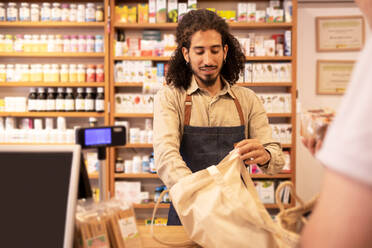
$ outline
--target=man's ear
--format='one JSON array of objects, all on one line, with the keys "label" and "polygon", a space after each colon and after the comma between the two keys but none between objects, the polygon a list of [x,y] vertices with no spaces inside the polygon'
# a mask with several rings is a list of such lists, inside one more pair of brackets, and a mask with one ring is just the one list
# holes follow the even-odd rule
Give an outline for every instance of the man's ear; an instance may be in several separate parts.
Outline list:
[{"label": "man's ear", "polygon": [[226,43],[223,48],[224,54],[224,62],[226,59],[228,50],[228,46]]},{"label": "man's ear", "polygon": [[184,58],[186,62],[187,63],[191,62],[189,61],[189,57],[188,54],[189,56],[189,51],[186,47],[182,47],[182,53]]}]

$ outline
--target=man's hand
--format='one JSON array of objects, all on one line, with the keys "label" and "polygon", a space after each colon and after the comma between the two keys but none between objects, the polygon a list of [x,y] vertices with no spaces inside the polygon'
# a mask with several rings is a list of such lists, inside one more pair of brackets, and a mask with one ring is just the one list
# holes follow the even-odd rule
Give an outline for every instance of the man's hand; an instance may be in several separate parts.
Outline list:
[{"label": "man's hand", "polygon": [[271,158],[270,154],[257,139],[244,139],[236,144],[235,148],[239,150],[240,157],[247,165],[254,164],[258,164],[263,165],[267,163]]},{"label": "man's hand", "polygon": [[313,155],[319,151],[322,145],[322,140],[317,139],[313,138],[306,138],[302,137],[302,142],[303,144],[311,153]]}]

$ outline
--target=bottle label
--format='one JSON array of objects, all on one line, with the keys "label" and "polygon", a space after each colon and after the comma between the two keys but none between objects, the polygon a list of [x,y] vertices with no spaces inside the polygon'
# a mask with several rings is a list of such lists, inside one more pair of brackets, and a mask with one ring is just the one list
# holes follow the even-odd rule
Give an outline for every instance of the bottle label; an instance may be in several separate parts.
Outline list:
[{"label": "bottle label", "polygon": [[36,100],[34,99],[29,99],[28,102],[28,111],[35,111],[36,109]]},{"label": "bottle label", "polygon": [[55,111],[56,109],[56,103],[55,99],[47,99],[47,110],[50,111]]},{"label": "bottle label", "polygon": [[76,111],[84,111],[85,109],[85,100],[83,99],[77,99],[75,100],[76,106]]},{"label": "bottle label", "polygon": [[85,99],[85,110],[88,111],[94,111],[94,100],[92,99]]},{"label": "bottle label", "polygon": [[65,110],[65,99],[56,99],[56,110],[61,111]]},{"label": "bottle label", "polygon": [[96,99],[95,106],[95,110],[98,112],[103,112],[104,110],[104,100],[102,99]]},{"label": "bottle label", "polygon": [[37,99],[37,110],[40,111],[46,111],[46,100],[44,99]]},{"label": "bottle label", "polygon": [[65,110],[68,111],[74,111],[75,109],[75,103],[74,99],[66,99],[65,102]]}]

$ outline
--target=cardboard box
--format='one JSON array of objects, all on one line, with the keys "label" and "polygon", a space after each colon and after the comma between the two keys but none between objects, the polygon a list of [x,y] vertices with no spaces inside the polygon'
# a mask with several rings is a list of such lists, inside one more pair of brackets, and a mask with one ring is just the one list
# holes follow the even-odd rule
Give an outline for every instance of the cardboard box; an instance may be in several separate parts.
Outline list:
[{"label": "cardboard box", "polygon": [[156,23],[166,23],[167,17],[166,0],[156,0]]},{"label": "cardboard box", "polygon": [[115,22],[119,22],[126,23],[128,22],[128,6],[124,5],[117,5],[119,6],[115,6]]},{"label": "cardboard box", "polygon": [[156,23],[156,0],[149,0],[149,23]]},{"label": "cardboard box", "polygon": [[238,22],[247,22],[248,18],[247,19],[248,11],[248,4],[246,3],[238,3],[237,8],[237,18]]},{"label": "cardboard box", "polygon": [[171,23],[177,23],[178,19],[178,1],[176,0],[168,0],[168,6],[167,21]]},{"label": "cardboard box", "polygon": [[149,21],[149,5],[147,4],[139,4],[137,5],[138,9],[138,23],[142,24],[143,23],[148,23]]},{"label": "cardboard box", "polygon": [[187,13],[187,4],[185,3],[178,3],[178,21],[181,21],[182,17]]}]

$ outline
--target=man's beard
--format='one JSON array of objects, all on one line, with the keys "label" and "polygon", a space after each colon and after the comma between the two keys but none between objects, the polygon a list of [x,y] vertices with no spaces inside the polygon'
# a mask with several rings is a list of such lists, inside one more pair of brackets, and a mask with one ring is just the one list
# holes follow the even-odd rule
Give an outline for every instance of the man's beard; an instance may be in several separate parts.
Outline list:
[{"label": "man's beard", "polygon": [[214,76],[214,78],[208,75],[206,79],[202,78],[191,68],[192,71],[196,78],[207,87],[213,86],[216,83],[217,79],[220,75],[220,74],[219,72],[215,78]]}]

